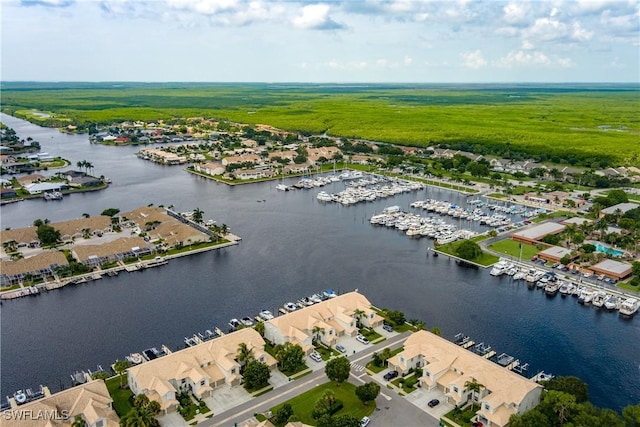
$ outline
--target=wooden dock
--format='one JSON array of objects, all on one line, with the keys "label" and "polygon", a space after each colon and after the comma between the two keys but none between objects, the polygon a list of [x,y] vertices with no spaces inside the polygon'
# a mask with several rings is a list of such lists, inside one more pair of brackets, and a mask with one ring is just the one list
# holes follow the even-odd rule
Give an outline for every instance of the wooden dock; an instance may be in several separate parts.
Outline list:
[{"label": "wooden dock", "polygon": [[472,340],[470,340],[461,345],[462,348],[467,349],[475,344],[476,343]]}]

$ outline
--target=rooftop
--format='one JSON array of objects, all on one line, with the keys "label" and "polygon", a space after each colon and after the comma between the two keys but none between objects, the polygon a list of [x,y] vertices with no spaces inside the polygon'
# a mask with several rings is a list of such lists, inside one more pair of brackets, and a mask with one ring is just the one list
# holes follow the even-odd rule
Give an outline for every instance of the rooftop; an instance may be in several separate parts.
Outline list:
[{"label": "rooftop", "polygon": [[592,269],[616,274],[621,275],[628,273],[632,267],[630,264],[618,261],[607,259],[591,267]]},{"label": "rooftop", "polygon": [[556,234],[564,230],[565,226],[554,222],[546,222],[533,227],[513,234],[513,237],[519,237],[524,239],[533,240],[537,240],[549,234]]}]

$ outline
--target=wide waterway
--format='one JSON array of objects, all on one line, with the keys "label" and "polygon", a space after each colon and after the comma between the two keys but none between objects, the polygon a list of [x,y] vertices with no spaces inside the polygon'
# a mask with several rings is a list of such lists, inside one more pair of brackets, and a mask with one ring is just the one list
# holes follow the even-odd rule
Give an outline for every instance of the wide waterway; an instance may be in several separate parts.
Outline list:
[{"label": "wide waterway", "polygon": [[[230,318],[256,314],[263,307],[275,312],[283,303],[329,288],[342,292],[357,288],[377,306],[401,310],[410,318],[422,319],[429,327],[439,326],[446,338],[462,332],[531,364],[530,373],[543,369],[556,375],[575,375],[588,382],[591,399],[596,405],[618,409],[640,401],[640,318],[625,320],[615,314],[578,305],[575,298],[549,298],[507,278],[494,278],[483,269],[462,268],[446,257],[430,258],[425,249],[432,241],[410,239],[396,231],[370,225],[367,218],[391,204],[407,208],[412,201],[429,197],[464,203],[464,196],[435,188],[374,202],[347,207],[316,202],[317,191],[276,192],[275,182],[231,187],[188,174],[180,167],[163,167],[134,157],[137,147],[109,147],[90,144],[86,135],[68,135],[1,114],[1,121],[14,129],[21,138],[33,137],[41,143],[43,151],[72,161],[92,161],[95,174],[110,177],[114,183],[104,191],[67,195],[59,203],[33,199],[1,207],[1,226],[15,228],[29,225],[37,218],[49,218],[52,222],[79,217],[85,212],[97,216],[104,208],[115,207],[124,211],[152,203],[170,205],[181,211],[201,208],[207,217],[228,225],[244,239],[238,246],[173,260],[167,266],[112,277],[17,300],[5,301],[0,308],[1,332],[1,396],[44,383],[56,392],[61,384],[68,388],[72,372],[101,365],[105,367],[118,358],[156,345],[181,346],[184,336],[216,326],[225,329]],[[337,183],[325,191],[337,191],[344,187]]]}]

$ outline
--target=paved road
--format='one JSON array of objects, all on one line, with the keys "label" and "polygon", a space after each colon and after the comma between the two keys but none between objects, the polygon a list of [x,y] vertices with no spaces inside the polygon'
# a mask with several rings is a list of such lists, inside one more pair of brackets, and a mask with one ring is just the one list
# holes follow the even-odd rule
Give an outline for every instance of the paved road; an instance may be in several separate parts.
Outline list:
[{"label": "paved road", "polygon": [[[300,379],[287,384],[271,392],[253,399],[225,412],[220,413],[197,425],[202,427],[219,426],[234,426],[234,423],[241,423],[252,417],[254,413],[260,413],[265,412],[274,406],[307,391],[316,386],[328,382],[323,369],[321,369]],[[376,399],[377,409],[371,416],[373,425],[390,425],[401,427],[425,426],[429,427],[438,425],[438,421],[400,396],[383,385],[380,396]],[[370,359],[372,353],[387,347],[398,348],[411,333],[407,332],[390,338],[379,344],[370,346],[365,350],[349,356],[348,358],[352,363],[351,377],[349,381],[357,385],[370,381],[371,379],[362,368]]]}]

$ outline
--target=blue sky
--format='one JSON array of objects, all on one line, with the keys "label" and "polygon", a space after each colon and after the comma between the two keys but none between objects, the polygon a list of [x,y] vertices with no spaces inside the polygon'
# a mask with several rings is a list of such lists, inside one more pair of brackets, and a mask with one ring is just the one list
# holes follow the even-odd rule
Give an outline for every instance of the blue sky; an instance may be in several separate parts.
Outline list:
[{"label": "blue sky", "polygon": [[149,1],[0,0],[1,30],[1,80],[72,81],[173,81],[262,82],[638,82],[640,75],[640,0],[530,1],[452,1],[358,0],[343,1],[187,0]]}]

